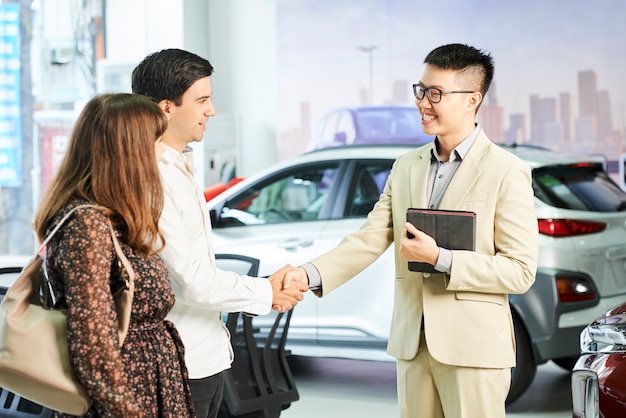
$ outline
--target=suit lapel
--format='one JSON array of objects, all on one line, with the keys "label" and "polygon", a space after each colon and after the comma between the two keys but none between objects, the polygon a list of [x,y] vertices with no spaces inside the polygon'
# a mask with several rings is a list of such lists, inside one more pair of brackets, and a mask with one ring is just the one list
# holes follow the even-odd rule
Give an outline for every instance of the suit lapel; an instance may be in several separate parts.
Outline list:
[{"label": "suit lapel", "polygon": [[440,204],[440,208],[445,209],[456,209],[465,196],[471,189],[476,180],[482,175],[482,169],[481,165],[490,142],[483,131],[481,131],[474,142],[457,170],[446,191]]},{"label": "suit lapel", "polygon": [[409,189],[411,192],[411,207],[416,208],[424,208],[427,206],[426,193],[431,156],[431,146],[424,146],[419,148],[416,154],[416,161],[410,165],[410,182]]}]

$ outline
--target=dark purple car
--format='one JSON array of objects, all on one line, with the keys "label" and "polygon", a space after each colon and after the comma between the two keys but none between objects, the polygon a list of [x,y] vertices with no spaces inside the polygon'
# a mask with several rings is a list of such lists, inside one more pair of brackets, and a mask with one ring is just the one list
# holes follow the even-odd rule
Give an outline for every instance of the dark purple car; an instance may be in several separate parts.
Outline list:
[{"label": "dark purple car", "polygon": [[421,145],[432,141],[434,137],[426,135],[422,132],[421,117],[416,106],[404,105],[382,105],[376,106],[346,107],[335,109],[325,115],[318,121],[313,139],[307,149],[311,150],[344,145],[361,144],[410,144]]}]

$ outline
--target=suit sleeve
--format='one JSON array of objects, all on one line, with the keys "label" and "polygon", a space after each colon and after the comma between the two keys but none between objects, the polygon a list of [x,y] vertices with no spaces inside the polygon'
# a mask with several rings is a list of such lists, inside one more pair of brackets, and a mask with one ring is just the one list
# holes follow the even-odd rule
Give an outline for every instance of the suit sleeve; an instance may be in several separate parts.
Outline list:
[{"label": "suit sleeve", "polygon": [[[340,286],[358,274],[378,259],[393,242],[394,236],[391,203],[390,179],[388,179],[382,194],[360,229],[345,236],[335,248],[311,261],[319,273],[322,281],[320,289],[313,291],[317,296],[323,296]],[[392,168],[389,178],[394,175],[394,168]]]}]

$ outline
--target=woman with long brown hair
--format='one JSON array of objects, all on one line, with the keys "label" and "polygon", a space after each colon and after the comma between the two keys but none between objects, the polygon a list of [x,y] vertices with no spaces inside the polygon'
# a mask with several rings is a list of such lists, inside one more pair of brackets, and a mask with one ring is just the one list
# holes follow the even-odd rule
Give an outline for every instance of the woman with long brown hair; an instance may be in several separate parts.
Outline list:
[{"label": "woman with long brown hair", "polygon": [[[174,325],[164,319],[175,302],[166,267],[153,248],[166,245],[158,228],[158,220],[163,207],[163,193],[157,163],[161,137],[167,126],[167,119],[159,107],[148,98],[134,94],[118,93],[97,96],[87,103],[75,124],[65,156],[41,203],[35,218],[35,229],[41,241],[64,215],[79,206],[93,205],[76,209],[47,245],[46,268],[51,281],[58,308],[67,309],[68,347],[73,370],[94,402],[85,417],[194,417],[182,344]],[[129,331],[123,344],[119,346],[118,325],[112,287],[126,273],[118,262],[109,226],[109,221],[135,274],[134,294]]]}]

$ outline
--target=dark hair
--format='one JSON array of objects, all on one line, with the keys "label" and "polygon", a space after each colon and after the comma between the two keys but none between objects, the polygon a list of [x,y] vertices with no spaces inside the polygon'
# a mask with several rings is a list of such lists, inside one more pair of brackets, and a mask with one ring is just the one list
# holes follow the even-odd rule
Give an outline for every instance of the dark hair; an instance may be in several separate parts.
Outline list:
[{"label": "dark hair", "polygon": [[208,60],[190,52],[178,49],[165,49],[146,56],[132,72],[132,89],[133,93],[147,96],[157,103],[163,100],[171,100],[179,107],[182,102],[182,96],[196,80],[213,75],[213,67]]},{"label": "dark hair", "polygon": [[155,154],[155,142],[167,129],[167,118],[159,106],[146,97],[128,93],[117,93],[96,96],[87,103],[75,123],[64,158],[45,194],[35,218],[35,229],[40,239],[44,238],[54,216],[72,199],[81,198],[105,209],[105,213],[122,232],[122,240],[138,252],[149,254],[159,238],[164,243],[163,237],[157,226],[165,202]]},{"label": "dark hair", "polygon": [[485,97],[493,78],[494,72],[493,60],[490,54],[465,44],[448,44],[439,47],[430,52],[425,58],[424,63],[434,66],[444,70],[454,70],[458,71],[462,82],[466,88],[478,91]]}]

